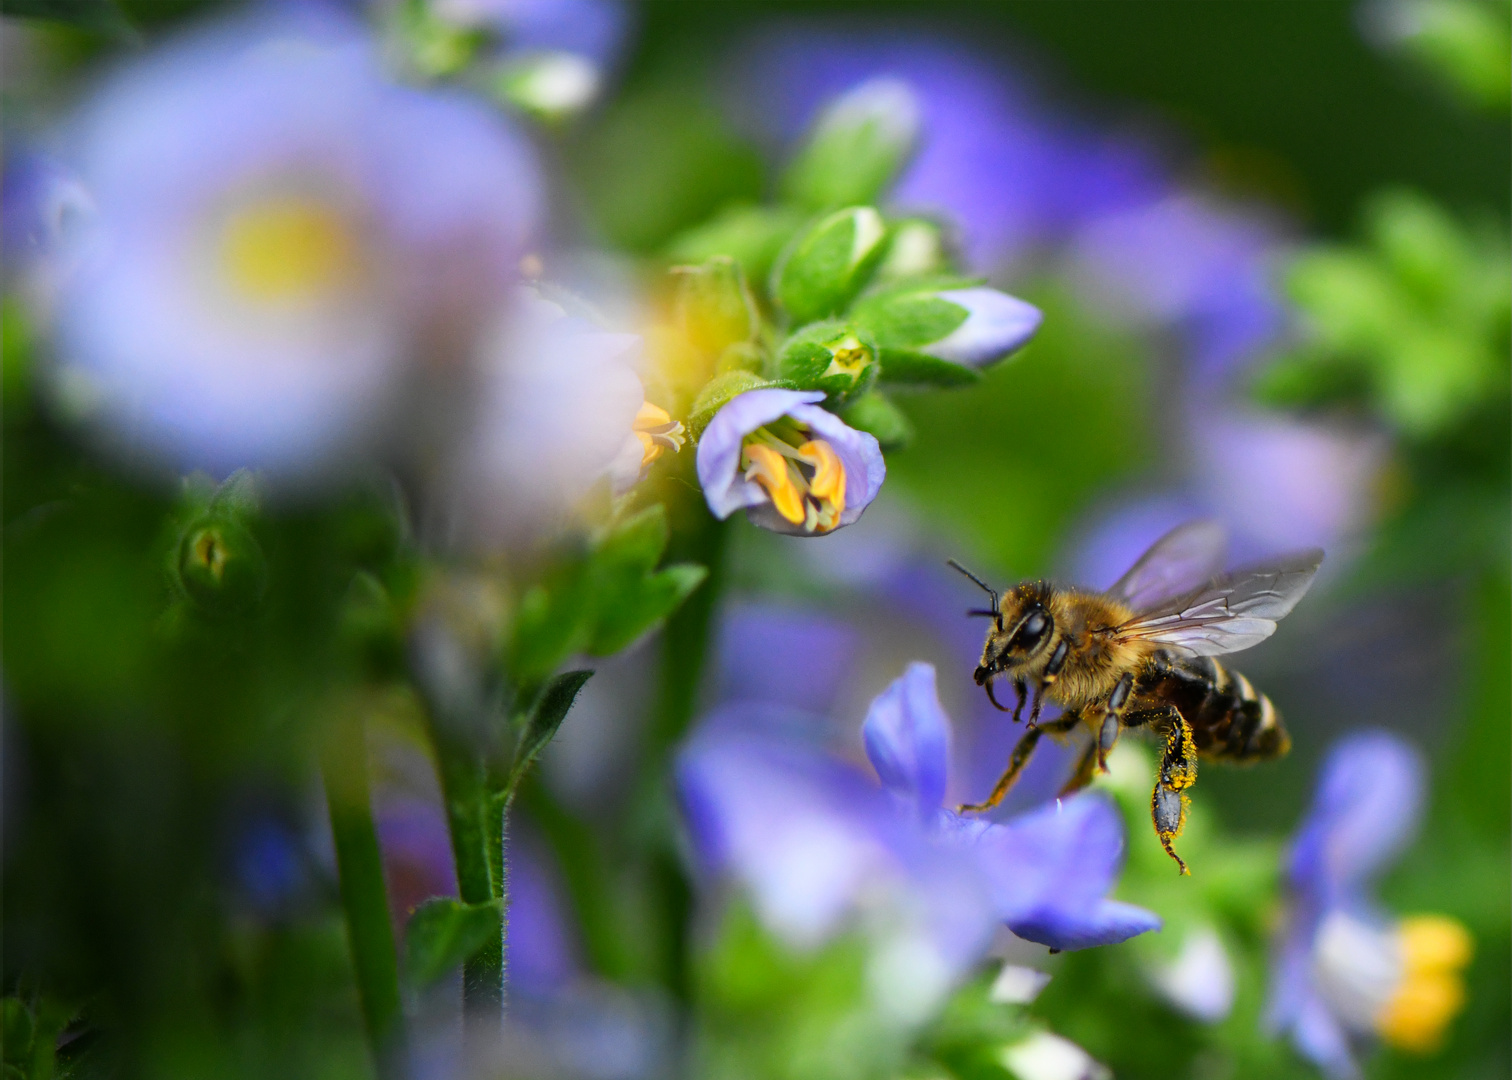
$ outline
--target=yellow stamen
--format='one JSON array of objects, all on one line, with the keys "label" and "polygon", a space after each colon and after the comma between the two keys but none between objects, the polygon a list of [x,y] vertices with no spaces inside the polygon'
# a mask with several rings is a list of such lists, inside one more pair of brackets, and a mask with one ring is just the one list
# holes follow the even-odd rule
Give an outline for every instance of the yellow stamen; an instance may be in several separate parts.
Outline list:
[{"label": "yellow stamen", "polygon": [[798,447],[798,457],[814,466],[814,475],[808,486],[812,495],[833,505],[836,515],[844,511],[846,503],[846,475],[843,464],[832,446],[825,440],[811,440]]},{"label": "yellow stamen", "polygon": [[1396,932],[1403,963],[1403,976],[1395,994],[1376,1017],[1376,1028],[1384,1040],[1400,1048],[1417,1053],[1430,1053],[1440,1046],[1448,1024],[1464,1005],[1465,990],[1461,972],[1471,958],[1474,944],[1467,929],[1456,920],[1440,915],[1420,915],[1403,919]]},{"label": "yellow stamen", "polygon": [[804,523],[806,515],[803,493],[794,481],[794,472],[782,456],[767,446],[747,443],[743,451],[743,462],[746,480],[758,483],[767,493],[778,513],[787,520],[795,524]]},{"label": "yellow stamen", "polygon": [[285,196],[265,200],[238,210],[227,220],[221,232],[219,252],[221,268],[227,281],[246,298],[260,302],[287,302],[317,298],[349,280],[358,270],[357,245],[344,219],[331,205],[305,197]]},{"label": "yellow stamen", "polygon": [[666,411],[646,401],[641,406],[633,423],[633,431],[642,443],[643,449],[642,468],[658,459],[667,448],[676,453],[680,450],[685,441],[683,424],[673,421]]}]

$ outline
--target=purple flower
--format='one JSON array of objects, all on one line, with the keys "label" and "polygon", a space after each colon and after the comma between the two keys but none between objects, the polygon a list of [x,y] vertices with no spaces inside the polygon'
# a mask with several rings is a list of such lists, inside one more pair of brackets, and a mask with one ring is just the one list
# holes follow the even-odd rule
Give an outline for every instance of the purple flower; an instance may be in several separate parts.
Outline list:
[{"label": "purple flower", "polygon": [[1380,909],[1371,894],[1374,879],[1398,855],[1414,831],[1423,796],[1423,765],[1419,753],[1401,738],[1385,731],[1366,731],[1345,738],[1327,755],[1315,799],[1292,845],[1286,873],[1291,902],[1274,963],[1268,1019],[1271,1029],[1288,1034],[1299,1051],[1334,1078],[1358,1077],[1353,1045],[1373,1034],[1407,1050],[1432,1050],[1463,1002],[1464,990],[1459,971],[1468,962],[1471,946],[1468,932],[1456,921],[1435,914],[1396,920]]},{"label": "purple flower", "polygon": [[765,389],[742,393],[720,408],[698,442],[697,471],[710,510],[721,520],[744,508],[751,522],[774,531],[797,535],[822,534],[855,522],[880,491],[885,475],[885,464],[876,438],[855,430],[815,403],[824,400],[824,393]]},{"label": "purple flower", "polygon": [[749,890],[758,912],[773,930],[796,945],[812,946],[840,929],[848,917],[875,915],[878,904],[909,923],[914,940],[929,943],[944,987],[980,958],[994,924],[1003,923],[1022,937],[1062,950],[1116,942],[1161,925],[1155,914],[1104,898],[1123,859],[1122,823],[1113,807],[1100,796],[1083,795],[1000,824],[960,816],[941,807],[948,780],[949,723],[937,699],[933,667],[915,663],[874,701],[862,731],[868,755],[881,781],[880,789],[859,771],[799,739],[752,730],[761,720],[747,708],[730,707],[709,718],[679,756],[678,774],[686,815],[702,865],[736,875]]},{"label": "purple flower", "polygon": [[176,466],[225,473],[243,465],[306,477],[380,441],[409,365],[463,360],[515,274],[520,254],[536,224],[541,197],[535,155],[523,138],[483,104],[457,92],[404,87],[384,78],[377,45],[356,25],[329,8],[264,8],[205,27],[128,66],[95,93],[65,134],[64,155],[96,205],[90,248],[60,288],[56,324],[63,405],[102,420],[119,442]]},{"label": "purple flower", "polygon": [[827,715],[836,705],[847,675],[853,668],[859,645],[858,634],[851,626],[813,611],[771,604],[744,604],[728,609],[721,622],[719,637],[719,694],[721,702],[759,702],[813,717]]}]

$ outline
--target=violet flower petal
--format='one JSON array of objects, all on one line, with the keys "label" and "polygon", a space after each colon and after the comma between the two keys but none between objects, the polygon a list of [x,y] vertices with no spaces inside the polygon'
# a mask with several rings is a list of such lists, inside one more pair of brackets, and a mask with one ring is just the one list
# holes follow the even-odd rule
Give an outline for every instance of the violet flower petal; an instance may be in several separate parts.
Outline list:
[{"label": "violet flower petal", "polygon": [[867,753],[885,788],[905,802],[925,822],[934,819],[944,797],[949,749],[949,724],[937,695],[935,668],[928,663],[911,663],[905,673],[873,700],[863,727],[863,737]]}]

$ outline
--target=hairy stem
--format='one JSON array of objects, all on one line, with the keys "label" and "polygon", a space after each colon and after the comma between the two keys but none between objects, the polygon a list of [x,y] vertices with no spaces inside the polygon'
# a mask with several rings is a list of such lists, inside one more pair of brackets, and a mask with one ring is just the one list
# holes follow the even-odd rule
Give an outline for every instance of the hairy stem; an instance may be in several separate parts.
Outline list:
[{"label": "hairy stem", "polygon": [[[503,811],[491,795],[483,756],[472,747],[450,737],[433,723],[432,730],[461,900],[469,904],[487,903],[495,899],[507,901],[503,863]],[[489,1042],[498,1035],[502,1024],[504,993],[504,915],[501,907],[498,933],[463,963],[464,1022],[469,1041]]]},{"label": "hairy stem", "polygon": [[378,1075],[384,1080],[402,1080],[408,1074],[406,1041],[398,975],[398,966],[380,850],[371,810],[364,726],[359,715],[338,717],[326,743],[322,766],[339,875],[340,892],[359,999]]}]

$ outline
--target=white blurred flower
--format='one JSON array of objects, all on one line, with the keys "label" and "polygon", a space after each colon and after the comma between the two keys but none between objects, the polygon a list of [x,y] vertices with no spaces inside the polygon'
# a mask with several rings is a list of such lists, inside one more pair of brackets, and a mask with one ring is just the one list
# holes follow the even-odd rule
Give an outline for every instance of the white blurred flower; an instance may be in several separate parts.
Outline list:
[{"label": "white blurred flower", "polygon": [[98,209],[89,249],[60,287],[55,329],[62,381],[123,448],[185,468],[224,473],[245,465],[305,477],[379,441],[407,364],[420,354],[434,364],[460,356],[506,287],[538,215],[539,183],[533,151],[496,113],[462,95],[399,86],[384,79],[373,43],[357,25],[328,9],[264,9],[212,25],[136,61],[100,88],[65,133],[65,154]]},{"label": "white blurred flower", "polygon": [[999,1053],[999,1060],[1005,1069],[1021,1080],[1111,1080],[1112,1073],[1080,1047],[1066,1039],[1048,1032],[1040,1031],[1006,1047]]},{"label": "white blurred flower", "polygon": [[519,544],[569,524],[597,485],[605,483],[618,492],[636,483],[645,464],[682,445],[682,426],[646,400],[634,366],[642,346],[638,335],[603,331],[530,290],[524,290],[487,341],[470,425],[461,437],[448,492],[450,525],[455,539],[472,548]]},{"label": "white blurred flower", "polygon": [[1187,933],[1176,958],[1155,968],[1150,975],[1155,986],[1173,1005],[1192,1018],[1205,1023],[1216,1023],[1226,1018],[1232,1009],[1235,992],[1235,978],[1232,963],[1216,931],[1208,926],[1200,926]]}]

